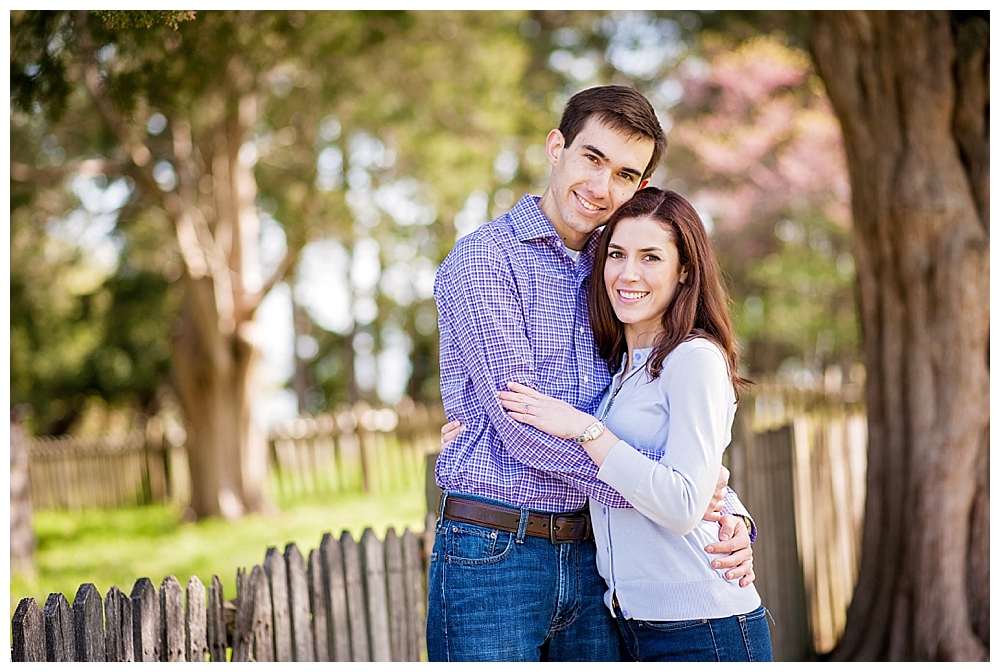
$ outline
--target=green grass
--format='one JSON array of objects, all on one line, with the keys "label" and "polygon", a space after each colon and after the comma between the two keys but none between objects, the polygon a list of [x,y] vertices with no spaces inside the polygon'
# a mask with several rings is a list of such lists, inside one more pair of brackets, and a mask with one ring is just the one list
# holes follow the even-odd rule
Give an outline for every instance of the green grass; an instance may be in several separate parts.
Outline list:
[{"label": "green grass", "polygon": [[345,529],[357,540],[368,526],[382,539],[390,526],[400,534],[407,528],[414,532],[423,532],[426,509],[423,474],[376,495],[345,494],[278,502],[282,511],[270,516],[248,516],[237,522],[207,520],[191,523],[183,522],[180,508],[169,506],[149,506],[124,509],[71,512],[36,511],[32,522],[37,540],[35,575],[14,574],[10,579],[10,616],[22,598],[31,597],[43,608],[50,593],[62,593],[72,605],[79,585],[92,582],[103,597],[113,585],[129,595],[137,578],[149,578],[156,588],[165,577],[174,575],[183,587],[191,576],[197,576],[207,587],[214,575],[219,576],[227,600],[235,596],[236,570],[262,564],[268,547],[275,547],[282,553],[288,543],[295,543],[304,557],[320,544],[323,534],[329,532],[338,538]]}]

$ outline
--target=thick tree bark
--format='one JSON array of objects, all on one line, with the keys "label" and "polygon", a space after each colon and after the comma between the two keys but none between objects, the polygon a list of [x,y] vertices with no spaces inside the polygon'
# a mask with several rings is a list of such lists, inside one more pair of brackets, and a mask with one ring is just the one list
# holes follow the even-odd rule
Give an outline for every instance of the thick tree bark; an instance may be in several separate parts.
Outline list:
[{"label": "thick tree bark", "polygon": [[813,16],[812,52],[842,127],[851,182],[860,309],[866,363],[869,437],[867,498],[860,573],[843,638],[831,657],[846,660],[989,660],[989,13],[870,11],[866,12],[818,12]]},{"label": "thick tree bark", "polygon": [[192,488],[191,507],[197,517],[221,517],[235,520],[250,512],[266,512],[270,506],[264,495],[267,454],[266,440],[262,432],[255,427],[251,415],[254,376],[259,360],[259,348],[254,342],[253,323],[247,322],[230,335],[216,330],[197,328],[205,322],[194,313],[212,310],[213,289],[209,278],[194,280],[188,277],[184,311],[174,337],[173,366],[175,387],[186,417],[188,451]]}]

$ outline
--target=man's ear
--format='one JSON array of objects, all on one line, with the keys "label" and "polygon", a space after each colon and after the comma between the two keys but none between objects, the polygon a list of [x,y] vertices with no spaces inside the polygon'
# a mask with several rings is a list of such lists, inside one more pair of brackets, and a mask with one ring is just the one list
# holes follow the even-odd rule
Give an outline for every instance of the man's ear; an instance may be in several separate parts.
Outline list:
[{"label": "man's ear", "polygon": [[559,129],[552,129],[549,133],[546,139],[546,153],[549,163],[554,166],[558,163],[562,151],[565,147],[565,138]]}]

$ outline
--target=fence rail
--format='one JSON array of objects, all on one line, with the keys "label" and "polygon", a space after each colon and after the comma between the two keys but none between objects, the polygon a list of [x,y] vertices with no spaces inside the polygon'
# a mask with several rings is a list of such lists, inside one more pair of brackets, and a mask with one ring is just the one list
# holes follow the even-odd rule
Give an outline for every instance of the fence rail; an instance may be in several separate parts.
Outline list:
[{"label": "fence rail", "polygon": [[71,605],[63,594],[52,593],[42,609],[32,597],[20,600],[12,620],[11,661],[219,661],[373,661],[377,662],[418,661],[426,657],[424,639],[427,557],[433,538],[434,517],[429,517],[426,532],[416,534],[407,529],[399,536],[391,527],[382,541],[368,527],[357,541],[346,530],[338,539],[329,533],[304,557],[295,544],[288,544],[282,552],[269,547],[261,565],[236,571],[236,598],[225,601],[220,580],[215,575],[207,589],[198,577],[191,577],[183,590],[175,576],[165,577],[157,590],[147,577],[137,580],[128,596],[114,586],[103,599],[93,584],[81,585]]}]

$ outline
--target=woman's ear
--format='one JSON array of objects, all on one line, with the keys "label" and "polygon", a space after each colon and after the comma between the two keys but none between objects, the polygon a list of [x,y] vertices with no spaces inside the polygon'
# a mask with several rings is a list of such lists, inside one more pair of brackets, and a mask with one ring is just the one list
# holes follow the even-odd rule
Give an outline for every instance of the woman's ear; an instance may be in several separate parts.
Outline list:
[{"label": "woman's ear", "polygon": [[679,284],[684,284],[686,280],[688,274],[686,268],[682,268],[678,279]]}]

